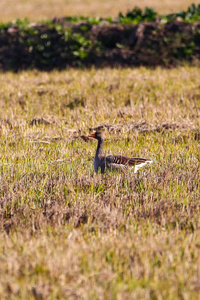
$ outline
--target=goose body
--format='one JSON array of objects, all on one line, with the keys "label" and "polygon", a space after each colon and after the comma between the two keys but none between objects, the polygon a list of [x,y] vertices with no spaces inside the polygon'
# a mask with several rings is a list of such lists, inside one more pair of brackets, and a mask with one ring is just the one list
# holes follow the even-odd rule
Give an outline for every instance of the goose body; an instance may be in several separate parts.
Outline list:
[{"label": "goose body", "polygon": [[105,138],[103,132],[99,131],[98,131],[93,134],[91,134],[88,136],[97,139],[98,143],[96,152],[94,160],[94,169],[97,174],[98,171],[100,167],[102,175],[104,173],[106,169],[110,170],[119,169],[123,171],[126,171],[128,166],[133,167],[134,167],[134,173],[138,173],[136,172],[142,167],[149,163],[150,164],[154,163],[151,159],[135,157],[131,157],[118,155],[112,155],[104,156],[103,153],[103,147]]}]

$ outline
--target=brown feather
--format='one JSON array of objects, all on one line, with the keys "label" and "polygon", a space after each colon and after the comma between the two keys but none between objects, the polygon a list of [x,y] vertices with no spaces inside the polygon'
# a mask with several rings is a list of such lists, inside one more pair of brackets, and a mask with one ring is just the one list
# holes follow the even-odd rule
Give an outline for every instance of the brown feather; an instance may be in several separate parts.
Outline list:
[{"label": "brown feather", "polygon": [[130,157],[118,155],[108,155],[106,158],[106,162],[110,163],[119,164],[134,166],[139,164],[144,163],[147,161],[151,161],[150,159],[134,157]]}]

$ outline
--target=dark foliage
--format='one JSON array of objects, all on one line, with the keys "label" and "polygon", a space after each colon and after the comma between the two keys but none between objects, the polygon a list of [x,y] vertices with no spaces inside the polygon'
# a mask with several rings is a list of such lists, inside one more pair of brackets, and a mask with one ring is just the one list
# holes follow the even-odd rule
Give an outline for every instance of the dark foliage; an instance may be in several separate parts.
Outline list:
[{"label": "dark foliage", "polygon": [[171,66],[184,61],[199,61],[200,55],[200,22],[196,22],[200,19],[200,6],[192,5],[187,12],[179,12],[176,14],[165,16],[158,16],[156,12],[152,9],[147,8],[143,11],[138,8],[128,12],[124,17],[121,13],[118,20],[96,18],[76,17],[72,17],[57,19],[41,24],[31,24],[26,20],[22,21],[18,20],[15,24],[9,23],[0,25],[0,68],[3,70],[16,70],[31,68],[36,68],[44,70],[49,70],[55,68],[64,68],[67,66],[89,66],[94,65],[98,66],[107,65],[142,65],[153,66],[160,65]]}]

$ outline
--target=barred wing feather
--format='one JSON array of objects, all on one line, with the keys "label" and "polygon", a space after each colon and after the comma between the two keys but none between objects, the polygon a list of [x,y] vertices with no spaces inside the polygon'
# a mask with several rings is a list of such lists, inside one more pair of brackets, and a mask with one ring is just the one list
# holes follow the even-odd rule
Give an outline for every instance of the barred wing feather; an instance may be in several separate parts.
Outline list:
[{"label": "barred wing feather", "polygon": [[154,162],[150,159],[134,157],[130,157],[118,155],[110,155],[106,156],[106,164],[109,166],[120,166],[123,170],[128,165],[135,168],[134,171],[134,173],[138,173],[137,172],[140,168],[144,166],[148,163],[152,164],[150,163]]}]

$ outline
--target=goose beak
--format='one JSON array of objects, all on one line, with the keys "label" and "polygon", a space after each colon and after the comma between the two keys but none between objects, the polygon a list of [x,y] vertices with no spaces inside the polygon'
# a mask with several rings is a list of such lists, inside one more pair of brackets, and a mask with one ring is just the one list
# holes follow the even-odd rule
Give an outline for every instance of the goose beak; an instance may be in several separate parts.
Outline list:
[{"label": "goose beak", "polygon": [[92,134],[88,135],[88,137],[92,137],[95,138],[95,134]]}]

